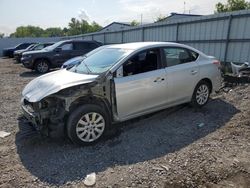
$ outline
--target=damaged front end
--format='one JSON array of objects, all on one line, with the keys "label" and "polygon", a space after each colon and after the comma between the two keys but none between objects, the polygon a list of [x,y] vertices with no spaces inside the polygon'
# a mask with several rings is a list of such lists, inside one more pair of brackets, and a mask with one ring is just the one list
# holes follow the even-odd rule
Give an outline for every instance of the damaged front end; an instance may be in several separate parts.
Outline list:
[{"label": "damaged front end", "polygon": [[61,128],[59,127],[63,128],[64,122],[63,120],[65,116],[66,112],[64,106],[64,101],[58,98],[52,97],[48,97],[38,102],[30,102],[24,98],[23,98],[22,102],[22,106],[23,114],[34,127],[36,130],[43,134],[48,136],[49,132],[56,129]]},{"label": "damaged front end", "polygon": [[66,114],[69,112],[69,106],[76,97],[83,96],[90,91],[90,85],[96,85],[96,80],[98,75],[79,74],[64,70],[59,70],[39,77],[31,81],[24,89],[22,93],[23,97],[21,103],[24,115],[34,126],[37,130],[44,134],[48,135],[50,131],[60,128],[64,128]]}]

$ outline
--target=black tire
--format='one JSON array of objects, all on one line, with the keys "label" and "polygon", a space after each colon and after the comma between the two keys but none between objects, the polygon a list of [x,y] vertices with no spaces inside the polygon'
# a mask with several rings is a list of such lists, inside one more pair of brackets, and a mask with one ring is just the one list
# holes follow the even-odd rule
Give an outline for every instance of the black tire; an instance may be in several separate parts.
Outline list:
[{"label": "black tire", "polygon": [[[105,111],[104,109],[97,105],[93,104],[84,104],[84,105],[77,108],[70,113],[67,123],[67,132],[68,136],[71,140],[73,143],[81,145],[90,145],[94,144],[102,139],[107,133],[107,132],[111,126],[110,119],[109,115]],[[96,113],[96,117],[100,116],[98,117],[102,118],[99,125],[104,122],[104,128],[101,133],[96,132],[97,126],[96,128],[97,124],[93,125],[92,124],[84,125],[78,122],[82,119],[84,123],[89,122],[84,118],[86,114],[93,123],[93,114],[91,114],[92,113]],[[97,138],[95,140],[91,140],[91,136],[93,138],[91,131],[97,134],[102,134]],[[76,130],[78,129],[86,129],[81,132]],[[80,138],[80,134],[84,134],[85,138],[84,137]],[[92,135],[89,137],[89,141],[86,141],[88,136],[88,135]],[[91,115],[91,119],[90,117],[90,113]],[[94,126],[94,127],[90,127],[90,126]],[[87,133],[83,133],[87,131]],[[81,127],[78,126],[83,126]]]},{"label": "black tire", "polygon": [[[195,108],[200,108],[207,104],[208,100],[209,102],[209,98],[211,91],[211,85],[207,82],[202,80],[202,81],[199,82],[195,88],[193,94],[191,102],[191,105]],[[198,93],[202,87],[206,88],[208,93],[207,94],[206,96],[204,93],[204,100],[199,100],[199,96],[198,98],[199,93]]]},{"label": "black tire", "polygon": [[50,65],[48,61],[44,59],[39,59],[41,60],[37,60],[35,63],[35,64],[34,68],[36,72],[41,73],[47,73],[50,69]]}]

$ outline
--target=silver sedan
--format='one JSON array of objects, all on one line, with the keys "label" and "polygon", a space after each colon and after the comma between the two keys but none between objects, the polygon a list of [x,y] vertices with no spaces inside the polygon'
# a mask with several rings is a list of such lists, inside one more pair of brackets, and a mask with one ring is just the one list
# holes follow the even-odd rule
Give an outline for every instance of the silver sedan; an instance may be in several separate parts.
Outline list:
[{"label": "silver sedan", "polygon": [[137,43],[132,43],[104,46],[98,49],[90,55],[84,58],[82,62],[67,70],[65,69],[49,73],[33,80],[23,90],[22,108],[27,119],[34,124],[36,128],[42,132],[51,131],[56,131],[57,128],[62,128],[67,130],[67,134],[73,142],[85,145],[94,143],[101,139],[112,127],[116,126],[115,122],[120,122],[166,108],[181,104],[190,102],[194,107],[198,108],[203,106],[208,102],[210,93],[219,90],[221,83],[220,62],[213,57],[206,55],[198,50],[182,44],[163,42],[139,42]]}]

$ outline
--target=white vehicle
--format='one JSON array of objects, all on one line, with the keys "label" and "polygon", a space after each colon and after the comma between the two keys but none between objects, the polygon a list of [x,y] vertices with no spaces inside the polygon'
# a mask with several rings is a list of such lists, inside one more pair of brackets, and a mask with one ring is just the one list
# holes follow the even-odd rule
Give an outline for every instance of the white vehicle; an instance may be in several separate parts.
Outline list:
[{"label": "white vehicle", "polygon": [[66,128],[68,136],[73,142],[84,145],[94,143],[102,138],[105,134],[112,126],[116,126],[114,123],[123,121],[166,108],[185,103],[190,103],[195,107],[202,107],[208,102],[210,93],[219,90],[221,83],[220,62],[213,58],[191,47],[182,44],[163,42],[140,42],[136,43],[131,43],[105,46],[88,56],[79,64],[68,70],[64,69],[44,75],[35,79],[28,84],[23,91],[22,107],[25,115],[35,126],[38,130],[47,131],[55,130],[60,127]]}]

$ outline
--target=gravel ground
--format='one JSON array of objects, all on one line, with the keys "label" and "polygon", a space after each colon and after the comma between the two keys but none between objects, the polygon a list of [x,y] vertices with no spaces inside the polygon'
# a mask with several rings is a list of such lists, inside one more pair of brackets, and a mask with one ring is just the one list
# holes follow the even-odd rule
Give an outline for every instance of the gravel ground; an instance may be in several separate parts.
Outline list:
[{"label": "gravel ground", "polygon": [[95,187],[224,187],[250,187],[250,86],[246,85],[237,86],[226,92],[222,92],[213,96],[207,106],[198,111],[184,105],[168,109],[117,125],[118,129],[116,134],[95,146],[85,147],[79,147],[72,144],[67,139],[61,138],[54,139],[44,138],[35,133],[22,116],[20,108],[21,91],[26,84],[38,75],[24,68],[19,64],[14,64],[12,59],[0,59],[0,131],[6,131],[12,134],[5,138],[0,138],[0,187],[84,187],[84,179],[87,174],[96,172],[96,182]]}]

